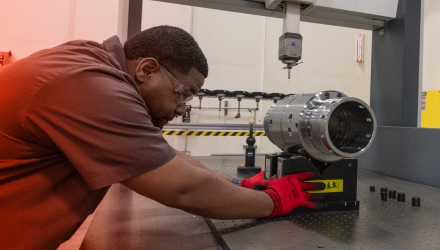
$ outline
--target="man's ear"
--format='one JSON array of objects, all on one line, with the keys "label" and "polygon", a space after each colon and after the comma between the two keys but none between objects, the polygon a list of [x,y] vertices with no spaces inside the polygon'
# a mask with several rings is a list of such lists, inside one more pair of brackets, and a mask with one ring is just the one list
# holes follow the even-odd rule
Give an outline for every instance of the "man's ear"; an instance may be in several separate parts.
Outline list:
[{"label": "man's ear", "polygon": [[159,65],[158,61],[154,58],[148,57],[150,58],[144,58],[139,64],[136,69],[135,74],[136,78],[139,82],[139,84],[141,84],[147,82],[152,73],[158,73],[160,68]]}]

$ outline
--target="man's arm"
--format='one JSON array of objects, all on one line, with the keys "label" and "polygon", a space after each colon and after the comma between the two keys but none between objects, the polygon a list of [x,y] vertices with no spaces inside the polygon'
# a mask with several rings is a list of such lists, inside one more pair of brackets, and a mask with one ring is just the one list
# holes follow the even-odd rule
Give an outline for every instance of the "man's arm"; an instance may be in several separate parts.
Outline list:
[{"label": "man's arm", "polygon": [[203,169],[207,170],[220,177],[232,183],[233,179],[234,178],[230,176],[210,169],[203,165],[203,164],[196,160],[192,157],[184,153],[173,148],[173,149],[176,153],[178,155],[183,159],[193,166]]},{"label": "man's arm", "polygon": [[178,208],[191,213],[202,216],[219,219],[258,218],[270,216],[274,209],[274,203],[268,194],[234,185],[210,171],[199,167],[195,167],[178,154],[175,158],[166,164],[156,169],[132,178],[121,182],[123,184],[134,191],[142,195],[157,201],[167,206]]}]

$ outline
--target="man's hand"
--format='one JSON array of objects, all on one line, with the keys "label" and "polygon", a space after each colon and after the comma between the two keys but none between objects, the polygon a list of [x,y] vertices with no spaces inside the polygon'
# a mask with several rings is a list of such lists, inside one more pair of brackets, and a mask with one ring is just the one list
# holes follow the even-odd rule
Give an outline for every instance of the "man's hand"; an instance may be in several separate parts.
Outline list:
[{"label": "man's hand", "polygon": [[240,181],[240,186],[243,187],[252,189],[255,185],[261,184],[265,185],[269,185],[269,181],[264,180],[264,171],[261,171],[260,173],[248,179],[242,179],[241,183]]},{"label": "man's hand", "polygon": [[284,215],[288,213],[299,206],[303,206],[313,208],[320,208],[323,203],[311,202],[307,200],[317,200],[317,197],[311,194],[304,191],[305,190],[313,190],[321,187],[314,183],[300,182],[306,179],[313,177],[313,173],[298,173],[300,174],[295,174],[284,176],[274,181],[271,181],[268,186],[267,189],[262,191],[268,194],[272,199],[274,203],[274,209],[271,215],[266,218],[271,218],[277,215],[278,216]]}]

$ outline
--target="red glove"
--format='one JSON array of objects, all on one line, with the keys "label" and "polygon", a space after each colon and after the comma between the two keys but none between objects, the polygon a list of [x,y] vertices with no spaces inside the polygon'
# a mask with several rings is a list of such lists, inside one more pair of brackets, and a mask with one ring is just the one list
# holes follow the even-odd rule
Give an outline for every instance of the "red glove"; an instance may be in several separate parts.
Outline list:
[{"label": "red glove", "polygon": [[300,181],[313,177],[312,173],[303,173],[295,174],[284,176],[272,182],[268,185],[267,189],[262,191],[268,194],[272,199],[274,203],[274,210],[271,215],[266,218],[271,218],[277,215],[279,216],[284,215],[288,213],[299,206],[303,206],[313,208],[317,207],[317,203],[313,203],[306,200],[316,200],[316,197],[313,195],[304,191],[305,190],[313,190],[318,188],[318,184],[312,183],[300,182]]},{"label": "red glove", "polygon": [[[269,185],[269,181],[266,181],[264,178],[264,171],[261,171],[261,172],[254,176],[248,179],[244,179],[240,182],[240,186],[243,187],[252,189],[254,186],[258,184]],[[271,181],[272,177],[270,180]]]}]

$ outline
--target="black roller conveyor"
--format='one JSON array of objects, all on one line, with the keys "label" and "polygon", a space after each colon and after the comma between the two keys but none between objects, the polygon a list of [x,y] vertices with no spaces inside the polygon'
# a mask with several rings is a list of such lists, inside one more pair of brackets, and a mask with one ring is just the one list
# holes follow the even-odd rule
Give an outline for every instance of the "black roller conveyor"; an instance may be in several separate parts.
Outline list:
[{"label": "black roller conveyor", "polygon": [[200,89],[198,93],[195,95],[207,97],[209,96],[212,96],[213,94],[211,90],[205,89]]},{"label": "black roller conveyor", "polygon": [[245,91],[231,91],[233,92],[229,92],[231,93],[230,97],[235,97],[250,98],[250,96],[251,96],[249,92]]},{"label": "black roller conveyor", "polygon": [[268,94],[270,100],[271,98],[274,102],[275,103],[276,103],[281,99],[285,97],[287,95],[285,95],[281,93],[272,93]]},{"label": "black roller conveyor", "polygon": [[251,92],[250,94],[250,98],[255,99],[257,98],[265,100],[268,99],[270,99],[268,94],[264,92]]},{"label": "black roller conveyor", "polygon": [[231,97],[231,92],[226,90],[213,90],[212,92],[212,96],[215,96],[220,97],[218,96],[227,97]]}]

